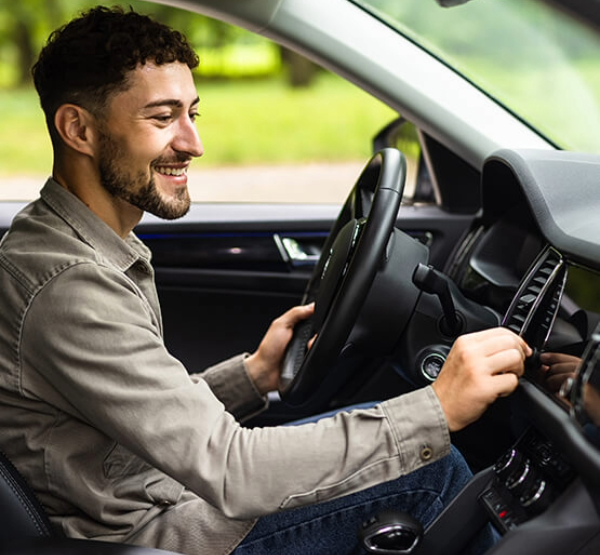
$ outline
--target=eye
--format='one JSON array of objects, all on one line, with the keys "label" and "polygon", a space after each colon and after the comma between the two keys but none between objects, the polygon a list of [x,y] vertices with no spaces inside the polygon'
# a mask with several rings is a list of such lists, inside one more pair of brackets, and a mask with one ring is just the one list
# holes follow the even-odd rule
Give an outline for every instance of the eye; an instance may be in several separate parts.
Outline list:
[{"label": "eye", "polygon": [[198,117],[200,117],[200,114],[196,112],[193,112],[189,114],[189,117],[192,122],[195,122]]},{"label": "eye", "polygon": [[168,123],[173,119],[172,114],[159,114],[152,116],[152,119],[162,124],[164,124]]}]

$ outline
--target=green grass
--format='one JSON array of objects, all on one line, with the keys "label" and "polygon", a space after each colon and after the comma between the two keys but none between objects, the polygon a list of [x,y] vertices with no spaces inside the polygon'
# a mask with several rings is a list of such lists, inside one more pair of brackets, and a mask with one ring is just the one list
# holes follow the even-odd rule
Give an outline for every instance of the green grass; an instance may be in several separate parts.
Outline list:
[{"label": "green grass", "polygon": [[49,174],[51,167],[51,147],[46,128],[43,114],[39,106],[37,96],[33,90],[21,90],[17,91],[0,91],[0,116],[2,123],[0,130],[0,174],[4,175],[25,174]]},{"label": "green grass", "polygon": [[[333,75],[323,73],[311,87],[304,89],[291,89],[281,79],[219,82],[198,82],[198,90],[201,101],[198,129],[205,147],[204,166],[256,164],[299,163],[325,161],[363,160],[371,153],[371,137],[395,116],[394,112],[356,87]],[[0,130],[0,175],[35,174],[49,174],[51,167],[51,150],[43,116],[34,91],[30,90],[0,91],[0,112],[3,124]]]},{"label": "green grass", "polygon": [[[366,160],[371,151],[371,139],[380,128],[396,116],[392,110],[356,87],[329,73],[323,73],[311,87],[304,89],[292,89],[280,78],[215,82],[200,78],[197,88],[201,99],[198,129],[205,147],[203,167],[259,164],[301,163],[329,161]],[[505,93],[516,102],[523,97],[534,121],[541,129],[560,129],[555,139],[568,148],[600,152],[599,134],[600,116],[598,110],[600,85],[597,61],[582,62],[578,65],[579,75],[557,73],[549,84],[543,72],[529,71],[525,74],[513,69],[495,68],[496,80],[502,82]],[[0,176],[21,175],[45,175],[50,172],[52,155],[43,116],[35,92],[28,90],[0,90]],[[559,112],[553,108],[556,104],[563,106]]]}]

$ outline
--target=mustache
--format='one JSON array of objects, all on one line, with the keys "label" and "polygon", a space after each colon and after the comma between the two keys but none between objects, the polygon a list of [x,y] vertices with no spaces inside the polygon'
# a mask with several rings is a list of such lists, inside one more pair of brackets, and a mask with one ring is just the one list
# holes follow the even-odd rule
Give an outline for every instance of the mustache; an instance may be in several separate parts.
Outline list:
[{"label": "mustache", "polygon": [[185,163],[191,162],[192,156],[182,153],[177,153],[173,156],[166,157],[166,156],[158,158],[153,161],[151,165],[153,166],[157,166],[170,164]]}]

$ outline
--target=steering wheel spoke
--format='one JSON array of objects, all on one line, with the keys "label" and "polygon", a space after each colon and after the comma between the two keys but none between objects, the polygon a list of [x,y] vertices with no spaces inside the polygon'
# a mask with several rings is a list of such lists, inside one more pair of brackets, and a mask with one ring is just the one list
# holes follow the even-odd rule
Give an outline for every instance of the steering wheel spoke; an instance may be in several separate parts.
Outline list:
[{"label": "steering wheel spoke", "polygon": [[[322,398],[324,383],[329,393],[334,393],[348,379],[337,363],[342,351],[346,352],[349,345],[359,346],[370,343],[387,346],[396,342],[397,334],[407,324],[419,293],[412,284],[411,276],[403,275],[411,269],[396,256],[391,260],[393,252],[416,251],[408,259],[409,265],[427,261],[427,249],[395,228],[401,201],[406,171],[405,158],[397,149],[387,148],[376,153],[366,165],[344,204],[325,244],[320,258],[310,279],[304,295],[304,303],[315,301],[315,314],[309,321],[297,326],[287,351],[281,378],[280,395],[285,402],[293,406],[307,405],[318,392]],[[387,332],[369,324],[380,309],[380,305],[390,305],[390,320],[398,320],[398,328]],[[396,278],[408,283],[398,305],[393,305],[376,290],[396,283]],[[368,339],[371,333],[387,338],[384,342]],[[309,351],[306,343],[316,333],[317,337]],[[367,318],[361,322],[361,313]],[[407,299],[406,308],[401,304]]]}]

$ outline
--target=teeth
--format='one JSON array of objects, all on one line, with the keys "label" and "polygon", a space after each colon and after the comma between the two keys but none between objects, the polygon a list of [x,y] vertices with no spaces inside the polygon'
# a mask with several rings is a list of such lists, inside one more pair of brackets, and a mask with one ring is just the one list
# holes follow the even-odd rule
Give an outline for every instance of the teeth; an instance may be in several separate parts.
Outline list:
[{"label": "teeth", "polygon": [[187,170],[187,168],[182,168],[162,167],[156,167],[156,171],[159,173],[166,175],[173,176],[180,176],[185,174]]}]

